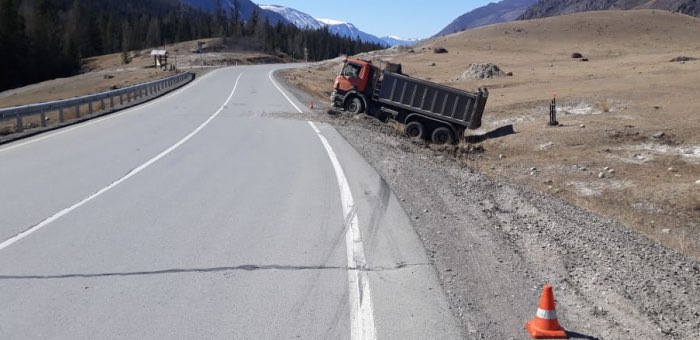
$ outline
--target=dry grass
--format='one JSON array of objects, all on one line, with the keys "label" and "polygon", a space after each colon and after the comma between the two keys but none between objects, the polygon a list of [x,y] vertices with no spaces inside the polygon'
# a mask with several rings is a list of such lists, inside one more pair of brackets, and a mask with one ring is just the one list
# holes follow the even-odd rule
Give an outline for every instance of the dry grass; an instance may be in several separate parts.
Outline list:
[{"label": "dry grass", "polygon": [[[643,10],[581,13],[569,16],[503,24],[476,29],[434,40],[408,50],[395,49],[361,56],[367,59],[400,62],[407,74],[467,90],[488,86],[491,94],[486,107],[483,128],[473,133],[481,134],[512,123],[517,134],[482,142],[485,153],[472,154],[465,162],[492,177],[521,184],[531,189],[560,197],[593,212],[611,217],[656,240],[696,258],[700,257],[700,186],[693,183],[700,178],[700,97],[696,88],[700,80],[700,61],[688,61],[683,64],[667,62],[678,55],[700,57],[700,19],[662,11]],[[326,102],[341,61],[335,60],[324,65],[291,72],[288,76],[291,83],[301,84]],[[463,80],[458,77],[471,63],[494,63],[515,74],[511,77],[480,80]],[[547,127],[549,102],[553,94],[557,95],[559,127]],[[583,62],[571,58],[572,52],[580,52],[591,61]],[[432,54],[433,47],[446,47],[448,54]],[[660,131],[665,132],[661,138],[653,137]],[[605,178],[597,178],[600,172],[606,172]]]}]

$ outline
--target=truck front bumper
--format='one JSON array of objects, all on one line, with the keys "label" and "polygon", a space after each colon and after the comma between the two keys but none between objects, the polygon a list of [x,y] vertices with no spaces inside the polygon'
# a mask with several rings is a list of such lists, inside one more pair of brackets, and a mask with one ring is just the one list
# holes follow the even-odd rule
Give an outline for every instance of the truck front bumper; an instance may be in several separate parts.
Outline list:
[{"label": "truck front bumper", "polygon": [[333,108],[342,107],[344,96],[335,91],[333,91],[330,97],[331,105]]}]

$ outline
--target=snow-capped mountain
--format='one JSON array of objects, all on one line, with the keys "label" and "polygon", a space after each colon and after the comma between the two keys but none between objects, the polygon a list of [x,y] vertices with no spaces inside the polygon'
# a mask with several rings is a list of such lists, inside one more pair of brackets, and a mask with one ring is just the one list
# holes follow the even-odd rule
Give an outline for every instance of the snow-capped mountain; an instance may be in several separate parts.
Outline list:
[{"label": "snow-capped mountain", "polygon": [[[220,5],[227,9],[232,9],[237,5],[242,20],[249,20],[252,16],[252,14],[256,8],[258,8],[261,18],[266,19],[273,24],[280,22],[286,23],[287,21],[282,15],[277,12],[263,9],[250,0],[220,0]],[[211,12],[215,11],[217,4],[217,0],[184,0],[183,2],[199,9]]]},{"label": "snow-capped mountain", "polygon": [[292,8],[278,5],[258,5],[264,10],[277,13],[283,17],[287,21],[295,25],[300,28],[317,29],[327,26],[330,32],[344,37],[348,37],[355,40],[360,40],[364,42],[375,43],[385,47],[400,45],[411,45],[411,40],[402,39],[394,37],[379,38],[371,34],[361,31],[357,27],[350,23],[332,19],[327,19],[315,18],[310,15]]},{"label": "snow-capped mountain", "polygon": [[317,18],[318,21],[324,25],[327,26],[330,32],[338,35],[343,37],[347,37],[354,40],[358,40],[369,43],[375,43],[385,47],[391,46],[388,43],[375,36],[357,29],[353,24],[336,20],[330,19],[325,19]]},{"label": "snow-capped mountain", "polygon": [[300,28],[305,29],[319,29],[326,26],[320,22],[313,17],[307,14],[297,10],[290,8],[282,6],[276,5],[259,5],[260,8],[266,11],[274,12],[280,15],[284,18],[289,22]]},{"label": "snow-capped mountain", "polygon": [[391,46],[411,46],[416,44],[422,40],[420,39],[411,38],[409,39],[405,39],[400,37],[394,36],[388,36],[379,38]]}]

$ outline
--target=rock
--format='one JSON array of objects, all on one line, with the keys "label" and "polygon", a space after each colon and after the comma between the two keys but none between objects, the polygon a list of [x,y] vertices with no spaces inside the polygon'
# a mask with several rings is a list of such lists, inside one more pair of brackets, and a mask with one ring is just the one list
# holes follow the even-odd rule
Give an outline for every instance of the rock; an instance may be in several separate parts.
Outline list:
[{"label": "rock", "polygon": [[615,172],[615,170],[613,169],[609,169],[608,172],[610,174],[614,174]]},{"label": "rock", "polygon": [[429,62],[428,66],[436,66],[436,63],[434,62],[430,63]]},{"label": "rock", "polygon": [[490,63],[485,64],[470,64],[469,68],[459,77],[465,79],[487,79],[499,77],[502,77],[506,75],[497,65]]},{"label": "rock", "polygon": [[610,168],[606,166],[606,167],[603,168],[604,171],[608,171]]},{"label": "rock", "polygon": [[584,128],[587,126],[584,124],[579,125],[580,128]]},{"label": "rock", "polygon": [[700,185],[700,180],[698,180],[694,183],[697,185]]},{"label": "rock", "polygon": [[507,71],[506,76],[510,76],[509,77],[513,76],[513,72],[508,72]]},{"label": "rock", "polygon": [[507,157],[503,154],[499,154],[499,159],[503,159]]},{"label": "rock", "polygon": [[606,174],[605,176],[605,172],[599,172],[598,177],[599,178],[605,178]]},{"label": "rock", "polygon": [[679,56],[670,60],[670,62],[683,62],[688,61],[697,60],[697,58],[684,56]]},{"label": "rock", "polygon": [[582,62],[587,62],[590,60],[587,58],[583,58],[579,60]]},{"label": "rock", "polygon": [[572,52],[571,58],[580,59],[578,58],[583,58],[583,55],[582,54],[578,52],[574,52],[573,54]]},{"label": "rock", "polygon": [[535,171],[539,170],[535,167],[533,167],[529,169],[531,170],[529,171]]},{"label": "rock", "polygon": [[677,172],[677,169],[673,167],[669,167],[667,170],[667,171],[672,172]]},{"label": "rock", "polygon": [[659,131],[652,135],[652,137],[657,139],[662,137],[666,134],[662,131]]},{"label": "rock", "polygon": [[448,53],[448,50],[446,48],[442,47],[437,47],[433,49],[433,52],[437,54],[441,54]]},{"label": "rock", "polygon": [[665,228],[660,231],[665,234],[670,234],[671,230],[667,228]]}]

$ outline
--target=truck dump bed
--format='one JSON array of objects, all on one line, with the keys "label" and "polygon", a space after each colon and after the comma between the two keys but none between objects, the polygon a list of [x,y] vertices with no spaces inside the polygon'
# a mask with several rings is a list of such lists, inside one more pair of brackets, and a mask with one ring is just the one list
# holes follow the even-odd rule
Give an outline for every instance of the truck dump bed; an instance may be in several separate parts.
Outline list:
[{"label": "truck dump bed", "polygon": [[488,96],[488,90],[479,89],[477,93],[473,93],[414,78],[401,74],[389,72],[384,72],[380,90],[376,100],[385,104],[402,108],[406,110],[453,123],[471,129],[478,129],[481,125],[481,121],[484,109]]}]

